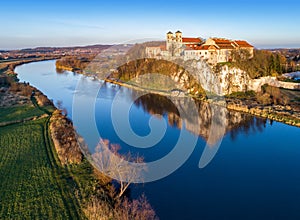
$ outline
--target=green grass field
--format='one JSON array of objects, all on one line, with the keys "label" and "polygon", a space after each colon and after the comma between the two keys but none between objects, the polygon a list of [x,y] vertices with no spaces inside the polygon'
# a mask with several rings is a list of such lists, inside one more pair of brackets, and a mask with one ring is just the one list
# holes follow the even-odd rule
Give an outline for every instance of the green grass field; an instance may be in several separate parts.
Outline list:
[{"label": "green grass field", "polygon": [[[6,126],[0,126],[0,219],[85,219],[80,207],[78,199],[75,192],[78,190],[78,182],[74,179],[81,179],[80,175],[74,177],[73,170],[80,169],[82,165],[75,165],[73,167],[63,167],[61,166],[48,129],[50,115],[40,119],[23,122],[19,122]],[[10,122],[21,121],[28,118],[42,115],[53,110],[53,107],[46,107],[41,108],[34,103],[28,105],[5,108],[0,108],[0,122]]]},{"label": "green grass field", "polygon": [[26,105],[24,106],[17,106],[5,108],[0,108],[0,123],[2,122],[6,122],[17,121],[33,117],[37,117],[42,115],[46,113],[45,112],[38,108],[32,105]]}]

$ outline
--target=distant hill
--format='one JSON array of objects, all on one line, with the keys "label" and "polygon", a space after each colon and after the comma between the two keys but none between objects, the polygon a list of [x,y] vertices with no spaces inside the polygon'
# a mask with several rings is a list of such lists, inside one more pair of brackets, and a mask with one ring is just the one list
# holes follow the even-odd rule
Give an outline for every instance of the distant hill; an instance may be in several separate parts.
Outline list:
[{"label": "distant hill", "polygon": [[69,50],[78,50],[76,49],[85,50],[103,50],[113,46],[114,45],[89,45],[87,46],[83,46],[65,47],[45,47],[29,48],[18,50],[21,52],[29,53],[44,52],[60,51],[60,50],[64,51]]},{"label": "distant hill", "polygon": [[274,49],[269,49],[269,51],[273,52],[277,52],[285,56],[286,58],[295,62],[299,62],[300,60],[300,48],[276,48]]}]

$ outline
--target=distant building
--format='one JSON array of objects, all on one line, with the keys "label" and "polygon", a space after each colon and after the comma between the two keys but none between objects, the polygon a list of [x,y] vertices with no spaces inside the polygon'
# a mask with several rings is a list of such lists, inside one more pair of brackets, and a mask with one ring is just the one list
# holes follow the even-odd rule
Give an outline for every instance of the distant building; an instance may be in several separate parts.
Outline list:
[{"label": "distant building", "polygon": [[199,59],[205,60],[209,63],[214,64],[223,62],[227,62],[232,60],[231,56],[232,50],[245,50],[249,51],[250,57],[253,56],[254,47],[246,41],[242,40],[231,40],[220,38],[210,38],[205,41],[201,38],[187,37],[182,37],[182,31],[177,31],[174,35],[170,30],[166,35],[166,45],[162,45],[157,47],[146,47],[146,53],[148,57],[161,59],[162,58],[183,58],[184,60],[188,60],[192,59],[201,60]]},{"label": "distant building", "polygon": [[164,45],[160,45],[162,46],[150,47],[146,47],[146,53],[148,57],[154,58],[158,58],[164,56],[168,56],[167,49],[166,51],[166,46]]}]

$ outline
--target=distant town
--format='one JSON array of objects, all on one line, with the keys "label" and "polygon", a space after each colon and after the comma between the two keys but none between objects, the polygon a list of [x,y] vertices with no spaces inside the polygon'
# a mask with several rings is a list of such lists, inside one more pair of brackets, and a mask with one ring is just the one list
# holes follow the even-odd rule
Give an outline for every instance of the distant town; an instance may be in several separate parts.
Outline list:
[{"label": "distant town", "polygon": [[88,55],[99,54],[100,52],[104,50],[108,50],[112,53],[123,53],[124,48],[130,47],[130,45],[116,45],[118,46],[110,45],[92,45],[90,46],[61,47],[41,47],[24,49],[16,50],[0,50],[0,61],[9,61],[13,59],[21,59],[28,58],[28,59],[40,57],[51,57],[55,56],[59,57],[66,56],[77,56]]}]

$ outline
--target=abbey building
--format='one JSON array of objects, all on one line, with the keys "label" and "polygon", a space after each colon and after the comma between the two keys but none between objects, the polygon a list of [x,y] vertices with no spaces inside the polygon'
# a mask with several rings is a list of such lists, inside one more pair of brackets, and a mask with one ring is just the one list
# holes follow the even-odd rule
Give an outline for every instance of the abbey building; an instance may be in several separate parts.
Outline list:
[{"label": "abbey building", "polygon": [[232,60],[231,54],[233,50],[248,50],[250,57],[253,56],[254,47],[246,41],[242,40],[232,40],[220,38],[210,38],[206,40],[201,38],[189,37],[183,37],[182,32],[178,31],[174,34],[170,31],[166,35],[166,44],[155,47],[146,47],[146,53],[147,57],[162,59],[165,58],[182,58],[186,60],[194,59],[199,60],[201,59],[206,61],[211,64],[214,64],[224,62],[228,62]]}]

